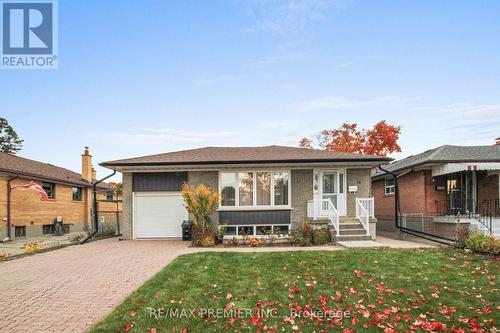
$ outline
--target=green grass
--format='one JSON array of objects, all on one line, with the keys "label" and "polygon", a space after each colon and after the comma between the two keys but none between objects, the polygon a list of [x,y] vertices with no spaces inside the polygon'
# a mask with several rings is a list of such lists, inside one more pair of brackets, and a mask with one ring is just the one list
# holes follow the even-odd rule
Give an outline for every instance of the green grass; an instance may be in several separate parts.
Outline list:
[{"label": "green grass", "polygon": [[[475,327],[486,331],[494,327],[499,318],[498,309],[499,296],[498,283],[499,260],[478,256],[449,249],[386,250],[363,250],[306,252],[242,253],[217,252],[190,254],[179,257],[130,296],[105,319],[89,330],[93,332],[219,332],[223,331],[254,332],[327,332],[331,331],[370,332],[444,331],[471,330]],[[308,306],[317,314],[320,309],[350,311],[350,317],[341,319],[325,316],[321,319],[306,316],[290,319],[291,309],[299,310]],[[225,316],[207,315],[203,309],[224,309],[232,308]],[[171,318],[167,312],[176,309],[185,316]],[[272,316],[251,317],[259,308],[262,314],[271,311]],[[235,309],[241,309],[240,318],[236,319]],[[190,309],[197,309],[192,318]],[[250,317],[245,311],[251,311]]]}]

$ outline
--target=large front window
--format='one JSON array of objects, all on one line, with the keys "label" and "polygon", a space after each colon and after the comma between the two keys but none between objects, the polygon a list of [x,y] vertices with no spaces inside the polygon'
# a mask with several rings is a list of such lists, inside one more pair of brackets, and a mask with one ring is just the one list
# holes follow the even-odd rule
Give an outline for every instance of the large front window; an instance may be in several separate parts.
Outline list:
[{"label": "large front window", "polygon": [[252,172],[249,172],[245,173],[239,173],[238,177],[239,181],[239,205],[242,206],[252,206],[253,204],[253,174]]},{"label": "large front window", "polygon": [[248,172],[221,172],[220,178],[221,207],[258,207],[289,206],[289,171],[250,171]]},{"label": "large front window", "polygon": [[235,185],[237,177],[235,173],[223,173],[220,180],[221,182],[221,191],[220,189],[221,197],[221,206],[236,206],[235,190],[236,186]]}]

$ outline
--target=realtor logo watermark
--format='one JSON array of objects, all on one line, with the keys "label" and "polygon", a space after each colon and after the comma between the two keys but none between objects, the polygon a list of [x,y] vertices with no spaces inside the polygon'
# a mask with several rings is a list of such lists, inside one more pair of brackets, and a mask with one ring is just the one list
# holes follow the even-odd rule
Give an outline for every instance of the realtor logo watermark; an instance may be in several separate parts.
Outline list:
[{"label": "realtor logo watermark", "polygon": [[0,0],[1,35],[1,57],[0,68],[5,69],[56,69],[58,64],[58,25],[57,0]]}]

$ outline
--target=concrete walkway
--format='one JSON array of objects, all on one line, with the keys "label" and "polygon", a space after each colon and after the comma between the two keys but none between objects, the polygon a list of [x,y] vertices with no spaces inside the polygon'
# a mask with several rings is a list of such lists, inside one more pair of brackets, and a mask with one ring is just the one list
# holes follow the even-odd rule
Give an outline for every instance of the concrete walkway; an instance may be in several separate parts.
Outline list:
[{"label": "concrete walkway", "polygon": [[375,241],[371,240],[361,241],[344,241],[338,242],[338,246],[339,245],[345,248],[361,249],[372,248],[425,248],[434,247],[433,245],[402,240],[400,240],[379,236],[377,236]]},{"label": "concrete walkway", "polygon": [[[191,248],[189,242],[173,241],[119,241],[115,237],[82,245],[72,246],[49,252],[34,255],[0,263],[1,304],[0,309],[0,332],[82,332],[107,314],[126,297],[179,255],[193,252],[210,251],[256,252],[287,251],[341,250],[339,246],[306,247],[218,248],[201,249]],[[401,243],[390,240],[393,246],[409,247]]]}]

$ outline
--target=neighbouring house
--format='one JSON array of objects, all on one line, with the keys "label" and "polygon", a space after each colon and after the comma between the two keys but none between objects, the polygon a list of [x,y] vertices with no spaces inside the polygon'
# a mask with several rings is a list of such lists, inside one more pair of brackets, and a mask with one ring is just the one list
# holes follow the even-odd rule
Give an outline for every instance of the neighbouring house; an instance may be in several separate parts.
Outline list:
[{"label": "neighbouring house", "polygon": [[[500,235],[500,187],[499,183],[500,175],[500,137],[495,145],[485,146],[466,146],[444,145],[384,166],[387,170],[396,174],[398,178],[401,216],[400,224],[413,229],[447,237],[453,237],[455,233],[458,222],[467,224],[473,229],[478,229]],[[372,193],[375,200],[375,215],[378,220],[378,231],[396,231],[394,219],[394,201],[395,184],[394,177],[378,169],[372,173]]]},{"label": "neighbouring house", "polygon": [[[95,180],[96,174],[92,164],[92,158],[87,147],[82,156],[82,172],[78,173],[61,167],[5,153],[0,153],[0,214],[1,218],[0,239],[26,237],[35,237],[41,235],[54,233],[55,227],[54,222],[59,216],[62,220],[64,233],[83,231],[89,227],[91,219],[92,195],[92,184]],[[48,196],[49,200],[42,200],[38,192],[21,187],[32,180],[42,187]],[[97,186],[98,197],[104,200],[113,193],[113,185],[102,183]],[[121,210],[121,206],[117,207],[117,202],[100,202],[99,211]]]},{"label": "neighbouring house", "polygon": [[123,173],[123,219],[122,227],[123,237],[127,239],[181,238],[181,223],[189,218],[181,195],[181,187],[185,183],[195,186],[202,183],[219,191],[221,198],[220,206],[212,220],[216,223],[226,225],[226,237],[238,237],[243,233],[260,237],[268,226],[286,235],[291,228],[298,228],[305,220],[320,225],[329,225],[334,235],[344,239],[367,239],[375,237],[375,220],[373,216],[373,200],[370,196],[370,173],[372,168],[389,161],[387,157],[343,153],[283,146],[267,146],[262,147],[209,147],[106,162],[100,165]]}]

